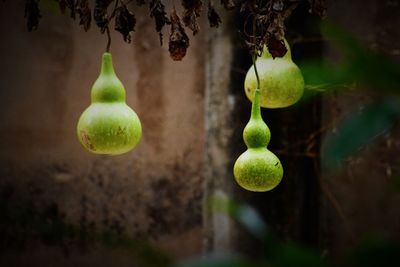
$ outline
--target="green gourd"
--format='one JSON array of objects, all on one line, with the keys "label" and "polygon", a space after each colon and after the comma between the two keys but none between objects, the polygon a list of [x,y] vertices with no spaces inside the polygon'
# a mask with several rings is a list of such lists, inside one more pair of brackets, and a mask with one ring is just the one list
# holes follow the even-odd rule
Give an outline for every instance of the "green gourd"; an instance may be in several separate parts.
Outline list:
[{"label": "green gourd", "polygon": [[102,61],[101,72],[91,89],[91,105],[81,114],[77,127],[77,133],[80,143],[88,150],[93,153],[98,154],[119,155],[127,152],[134,148],[138,143],[142,134],[142,130],[140,121],[137,115],[125,102],[125,89],[123,85],[116,75],[113,66],[111,53],[103,53]]},{"label": "green gourd", "polygon": [[[290,47],[286,40],[284,39],[287,52],[282,58],[273,58],[266,46],[265,46],[261,57],[257,60],[256,65],[259,73],[260,79],[261,100],[260,105],[265,108],[283,108],[294,104],[302,97],[304,89],[304,80],[301,72],[297,65],[292,60]],[[254,70],[254,65],[247,72],[244,85],[245,92],[250,101],[253,101],[255,90],[257,87],[257,81]]]},{"label": "green gourd", "polygon": [[260,90],[256,88],[254,99],[252,106],[251,117],[243,132],[243,138],[248,149],[244,153],[239,156],[234,165],[234,177],[238,184],[245,189],[256,192],[263,192],[268,191],[276,187],[280,182],[283,176],[283,169],[280,160],[270,151],[266,148],[269,143],[271,136],[269,128],[262,119],[260,107]]}]

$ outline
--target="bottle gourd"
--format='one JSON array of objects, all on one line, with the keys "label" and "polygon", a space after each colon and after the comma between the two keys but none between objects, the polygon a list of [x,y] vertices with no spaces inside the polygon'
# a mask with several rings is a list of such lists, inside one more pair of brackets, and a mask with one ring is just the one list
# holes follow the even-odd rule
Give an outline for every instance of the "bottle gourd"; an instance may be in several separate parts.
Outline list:
[{"label": "bottle gourd", "polygon": [[125,89],[123,85],[116,75],[113,66],[111,53],[103,53],[102,61],[101,72],[91,89],[91,105],[81,114],[77,127],[77,133],[80,143],[88,150],[93,153],[99,154],[118,155],[128,152],[136,146],[141,138],[142,130],[140,121],[137,115],[125,102]]},{"label": "bottle gourd", "polygon": [[271,136],[269,128],[262,119],[260,105],[260,90],[256,88],[254,99],[252,106],[251,117],[243,132],[243,138],[248,149],[244,153],[239,156],[234,165],[234,177],[238,184],[245,189],[256,192],[263,192],[268,191],[276,187],[281,181],[283,174],[283,169],[280,160],[272,152],[267,149]]},{"label": "bottle gourd", "polygon": [[[292,61],[290,48],[286,40],[284,40],[287,52],[282,58],[273,58],[265,45],[261,58],[257,60],[256,65],[259,73],[260,79],[261,100],[260,105],[265,108],[283,108],[295,104],[301,97],[304,90],[304,80],[301,72],[297,65]],[[255,90],[257,87],[257,81],[254,70],[254,65],[247,72],[244,85],[245,92],[250,101],[253,101]]]}]

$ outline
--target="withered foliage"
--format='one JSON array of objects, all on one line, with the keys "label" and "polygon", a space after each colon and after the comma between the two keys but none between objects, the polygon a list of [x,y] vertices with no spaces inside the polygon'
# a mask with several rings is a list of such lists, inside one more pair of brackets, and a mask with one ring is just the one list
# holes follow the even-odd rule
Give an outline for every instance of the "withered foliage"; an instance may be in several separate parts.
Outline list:
[{"label": "withered foliage", "polygon": [[277,57],[281,57],[285,55],[287,53],[287,49],[285,45],[283,40],[280,40],[274,37],[270,37],[267,43],[268,50],[271,54],[273,58]]},{"label": "withered foliage", "polygon": [[241,4],[240,12],[244,13],[245,12],[255,12],[258,7],[257,2],[257,0],[246,0],[248,1],[243,1]]},{"label": "withered foliage", "polygon": [[76,5],[75,1],[76,2],[75,0],[66,0],[66,5],[69,10],[70,10],[70,14],[71,18],[75,19],[76,10],[75,7],[76,9],[75,3]]},{"label": "withered foliage", "polygon": [[76,2],[78,1],[72,0],[58,0],[60,9],[62,14],[65,14],[67,7],[70,13],[71,18],[75,19],[76,9]]},{"label": "withered foliage", "polygon": [[130,43],[131,39],[130,32],[134,31],[135,26],[136,24],[136,20],[134,14],[133,14],[129,11],[125,5],[116,8],[115,15],[115,27],[114,29],[122,34],[123,36],[124,41]]},{"label": "withered foliage", "polygon": [[214,7],[213,1],[211,0],[209,0],[208,5],[208,13],[207,11],[208,19],[210,27],[214,27],[218,28],[220,23],[222,22],[220,17],[218,13],[216,11]]},{"label": "withered foliage", "polygon": [[300,0],[271,0],[261,7],[257,5],[259,1],[252,0],[245,4],[242,8],[251,14],[251,18],[253,21],[253,26],[252,33],[247,35],[247,43],[250,49],[258,54],[261,54],[264,46],[267,45],[269,51],[273,57],[281,57],[285,55],[287,51],[284,42],[285,25],[284,24],[285,21],[297,6]]},{"label": "withered foliage", "polygon": [[108,7],[113,1],[114,0],[95,0],[95,4],[93,12],[93,16],[97,26],[99,27],[102,33],[104,33],[109,22],[109,19],[107,15],[107,11]]},{"label": "withered foliage", "polygon": [[326,9],[327,9],[326,5],[325,0],[309,0],[310,6],[310,13],[315,14],[323,18],[326,16]]},{"label": "withered foliage", "polygon": [[169,52],[172,59],[176,61],[180,61],[186,54],[187,49],[189,46],[189,39],[185,32],[184,28],[181,24],[179,16],[177,15],[175,9],[171,14],[171,30],[169,38]]},{"label": "withered foliage", "polygon": [[225,9],[230,10],[232,10],[236,6],[233,0],[221,0],[221,4],[223,5]]},{"label": "withered foliage", "polygon": [[200,0],[182,0],[182,5],[184,9],[184,14],[182,19],[186,27],[190,28],[192,31],[194,36],[197,32],[198,32],[200,28],[198,24],[197,18],[200,17],[200,13],[202,9],[202,1]]},{"label": "withered foliage", "polygon": [[25,13],[24,17],[26,18],[27,22],[27,27],[28,31],[36,30],[38,26],[41,16],[38,4],[39,4],[39,0],[26,0],[25,5]]},{"label": "withered foliage", "polygon": [[76,12],[78,13],[80,21],[79,20],[79,24],[83,26],[85,31],[88,31],[90,27],[92,18],[91,14],[91,10],[89,4],[89,0],[78,0],[77,3]]},{"label": "withered foliage", "polygon": [[[183,25],[190,29],[194,35],[200,31],[199,20],[202,13],[203,0],[180,0],[183,10],[182,23],[174,8],[168,17],[165,6],[166,0],[94,0],[94,7],[90,6],[91,0],[53,0],[58,2],[62,13],[68,12],[72,18],[79,16],[79,23],[87,31],[91,25],[92,18],[103,34],[114,19],[114,29],[121,33],[125,42],[131,42],[131,32],[135,32],[136,19],[134,14],[128,7],[136,6],[149,5],[149,16],[154,19],[156,31],[159,35],[162,46],[162,32],[165,25],[171,24],[171,30],[169,38],[169,50],[171,57],[175,60],[180,60],[184,57],[189,46],[189,39],[185,32]],[[284,43],[285,27],[285,21],[297,6],[301,0],[220,0],[221,6],[228,11],[239,7],[242,15],[247,18],[243,27],[244,39],[250,50],[260,55],[265,45],[273,57],[283,57],[287,51]],[[25,15],[28,31],[37,29],[41,16],[39,5],[39,0],[25,0]],[[218,27],[223,22],[214,5],[214,0],[207,0],[207,17],[210,27]],[[310,13],[323,17],[326,15],[326,0],[308,0],[310,8]]]},{"label": "withered foliage", "polygon": [[165,7],[161,0],[151,0],[150,5],[149,3],[150,11],[150,17],[155,19],[156,29],[156,31],[159,33],[160,41],[161,46],[163,42],[162,35],[163,37],[162,32],[163,27],[167,24],[170,24],[170,22],[165,11]]},{"label": "withered foliage", "polygon": [[67,2],[66,0],[58,0],[61,13],[64,14],[65,14],[66,10]]}]

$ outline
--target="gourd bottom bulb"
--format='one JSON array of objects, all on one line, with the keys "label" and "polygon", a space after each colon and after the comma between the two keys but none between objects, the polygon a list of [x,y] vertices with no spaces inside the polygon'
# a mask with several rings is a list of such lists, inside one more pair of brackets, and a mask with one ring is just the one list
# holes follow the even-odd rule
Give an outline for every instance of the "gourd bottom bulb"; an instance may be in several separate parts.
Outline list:
[{"label": "gourd bottom bulb", "polygon": [[250,148],[240,156],[235,163],[234,168],[234,176],[237,183],[246,190],[257,192],[263,192],[268,191],[276,187],[282,179],[283,175],[283,169],[280,160],[270,151],[266,148]]}]

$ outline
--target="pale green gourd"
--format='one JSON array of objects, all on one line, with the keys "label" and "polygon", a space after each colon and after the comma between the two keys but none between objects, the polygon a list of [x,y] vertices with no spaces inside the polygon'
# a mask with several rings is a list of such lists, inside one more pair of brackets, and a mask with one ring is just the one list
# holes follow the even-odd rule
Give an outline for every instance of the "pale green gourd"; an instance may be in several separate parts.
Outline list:
[{"label": "pale green gourd", "polygon": [[98,154],[119,155],[127,152],[134,148],[138,143],[142,134],[142,130],[140,121],[137,115],[125,102],[125,89],[123,85],[116,75],[113,66],[111,53],[103,53],[101,72],[98,78],[91,89],[91,105],[81,114],[77,127],[77,133],[80,143],[88,150],[93,153]]},{"label": "pale green gourd", "polygon": [[[294,104],[302,97],[304,89],[304,80],[301,72],[297,65],[292,60],[290,47],[286,40],[284,40],[287,51],[284,57],[280,58],[279,57],[273,58],[268,49],[264,47],[263,53],[256,63],[260,78],[260,85],[261,95],[260,106],[266,108],[283,108]],[[254,65],[247,72],[244,85],[244,89],[247,97],[252,101],[253,101],[255,90],[257,87],[257,81],[254,70]]]},{"label": "pale green gourd", "polygon": [[262,119],[260,107],[260,90],[256,88],[254,99],[252,106],[251,117],[243,132],[243,138],[248,149],[244,153],[239,156],[234,165],[234,177],[238,184],[245,189],[256,192],[263,192],[268,191],[276,187],[280,182],[283,176],[283,169],[280,161],[272,152],[267,149],[271,136],[269,128]]}]

